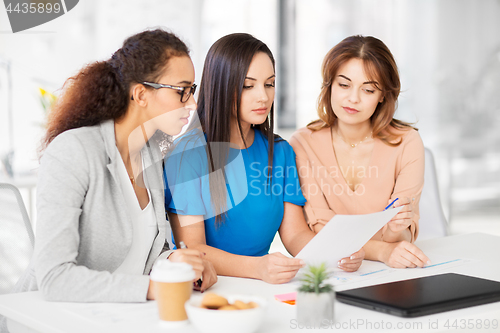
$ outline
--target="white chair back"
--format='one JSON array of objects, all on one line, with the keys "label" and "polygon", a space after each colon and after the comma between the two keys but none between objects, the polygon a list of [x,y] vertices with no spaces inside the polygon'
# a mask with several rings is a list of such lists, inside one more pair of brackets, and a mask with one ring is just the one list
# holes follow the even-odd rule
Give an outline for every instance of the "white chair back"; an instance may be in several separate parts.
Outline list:
[{"label": "white chair back", "polygon": [[434,159],[432,152],[427,148],[425,148],[425,168],[424,185],[421,196],[419,207],[420,214],[419,225],[419,234],[417,240],[427,239],[448,236],[448,224],[442,209],[439,193],[437,178]]},{"label": "white chair back", "polygon": [[9,293],[26,269],[32,257],[34,244],[34,233],[19,190],[13,185],[5,183],[0,183],[0,295]]}]

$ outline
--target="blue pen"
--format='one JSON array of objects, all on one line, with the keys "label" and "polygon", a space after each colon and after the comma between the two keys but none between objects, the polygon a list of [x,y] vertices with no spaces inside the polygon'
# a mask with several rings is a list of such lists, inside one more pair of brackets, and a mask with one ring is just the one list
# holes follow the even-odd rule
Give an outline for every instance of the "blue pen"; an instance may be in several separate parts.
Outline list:
[{"label": "blue pen", "polygon": [[399,198],[397,198],[389,204],[384,210],[384,211],[390,208]]}]

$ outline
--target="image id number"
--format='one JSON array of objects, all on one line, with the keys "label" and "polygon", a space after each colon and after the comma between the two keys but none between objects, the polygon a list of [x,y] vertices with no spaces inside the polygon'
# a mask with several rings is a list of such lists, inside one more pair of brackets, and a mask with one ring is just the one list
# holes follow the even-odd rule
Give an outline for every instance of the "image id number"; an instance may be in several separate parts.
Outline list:
[{"label": "image id number", "polygon": [[51,3],[46,3],[41,2],[37,3],[19,3],[12,9],[12,3],[9,3],[6,8],[6,12],[10,13],[14,12],[19,13],[55,13],[59,13],[61,10],[61,5],[58,3],[53,4]]},{"label": "image id number", "polygon": [[497,319],[490,320],[488,319],[456,319],[452,321],[448,319],[443,326],[448,329],[466,329],[471,330],[492,329],[496,329],[499,327],[499,323]]}]

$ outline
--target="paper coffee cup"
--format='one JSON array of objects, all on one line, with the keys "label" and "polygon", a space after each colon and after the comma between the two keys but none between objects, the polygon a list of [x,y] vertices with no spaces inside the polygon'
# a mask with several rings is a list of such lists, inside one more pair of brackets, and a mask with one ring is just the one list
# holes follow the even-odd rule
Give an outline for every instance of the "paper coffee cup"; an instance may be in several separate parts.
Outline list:
[{"label": "paper coffee cup", "polygon": [[193,281],[195,277],[195,273],[191,265],[184,263],[171,262],[167,260],[162,260],[155,264],[149,278],[153,281],[155,298],[158,305],[159,314],[161,326],[178,326],[187,323],[188,318],[185,310],[184,305],[189,299],[191,295],[193,286]]}]

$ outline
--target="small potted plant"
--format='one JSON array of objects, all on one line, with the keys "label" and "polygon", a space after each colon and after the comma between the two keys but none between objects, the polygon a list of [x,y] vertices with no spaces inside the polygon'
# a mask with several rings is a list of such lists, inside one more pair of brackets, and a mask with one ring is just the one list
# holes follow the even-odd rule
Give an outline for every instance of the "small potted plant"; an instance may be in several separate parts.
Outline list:
[{"label": "small potted plant", "polygon": [[315,266],[309,265],[300,280],[302,284],[298,290],[296,301],[297,309],[297,320],[300,325],[307,327],[313,327],[318,328],[324,325],[328,325],[333,322],[334,314],[334,305],[335,295],[333,286],[325,281],[332,275],[327,269],[326,263]]}]

